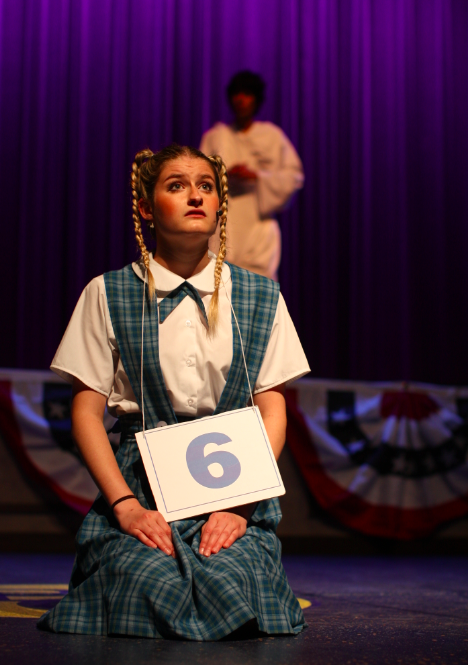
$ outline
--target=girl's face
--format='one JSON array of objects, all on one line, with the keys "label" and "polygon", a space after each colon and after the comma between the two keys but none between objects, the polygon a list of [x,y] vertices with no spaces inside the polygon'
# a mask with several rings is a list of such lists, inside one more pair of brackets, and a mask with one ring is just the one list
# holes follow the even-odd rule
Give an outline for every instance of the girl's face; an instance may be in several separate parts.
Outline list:
[{"label": "girl's face", "polygon": [[166,163],[162,169],[154,191],[152,210],[144,200],[139,201],[140,212],[145,219],[153,221],[157,240],[159,239],[175,243],[183,238],[208,238],[215,232],[217,224],[217,211],[219,207],[219,200],[216,188],[215,176],[211,167],[204,159],[188,156],[182,156]]}]

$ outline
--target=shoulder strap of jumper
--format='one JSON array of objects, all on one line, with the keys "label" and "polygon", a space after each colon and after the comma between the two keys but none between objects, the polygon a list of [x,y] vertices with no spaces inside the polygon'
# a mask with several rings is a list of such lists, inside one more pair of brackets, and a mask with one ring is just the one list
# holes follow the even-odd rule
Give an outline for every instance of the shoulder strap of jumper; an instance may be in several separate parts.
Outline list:
[{"label": "shoulder strap of jumper", "polygon": [[[141,330],[143,291],[144,283],[135,273],[130,264],[121,270],[104,273],[104,279],[109,310],[123,366],[128,377],[137,401],[141,409],[140,366],[141,356]],[[147,422],[147,428],[154,428],[161,419],[170,424],[176,424],[177,420],[165,386],[159,360],[159,342],[157,308],[155,300],[150,303],[146,287],[144,338],[144,359],[143,384],[145,399],[145,415]]]},{"label": "shoulder strap of jumper", "polygon": [[[236,314],[243,341],[250,382],[253,389],[258,377],[269,341],[278,303],[279,293],[279,284],[267,278],[248,271],[228,263],[231,272],[232,284],[232,293],[231,297],[232,305]],[[232,318],[233,344],[233,359],[224,389],[214,414],[245,407],[248,403],[250,395],[238,330],[233,316]]]}]

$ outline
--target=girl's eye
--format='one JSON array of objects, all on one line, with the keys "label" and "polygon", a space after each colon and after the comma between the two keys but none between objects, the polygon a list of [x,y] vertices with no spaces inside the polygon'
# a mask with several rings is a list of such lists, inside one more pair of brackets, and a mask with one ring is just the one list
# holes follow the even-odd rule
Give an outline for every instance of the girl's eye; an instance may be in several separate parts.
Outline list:
[{"label": "girl's eye", "polygon": [[173,182],[175,183],[171,183],[169,187],[169,191],[177,191],[181,189],[182,187],[181,183],[177,182]]},{"label": "girl's eye", "polygon": [[208,183],[204,183],[200,186],[206,191],[210,191],[209,192],[213,191],[213,186],[212,184],[207,182]]}]

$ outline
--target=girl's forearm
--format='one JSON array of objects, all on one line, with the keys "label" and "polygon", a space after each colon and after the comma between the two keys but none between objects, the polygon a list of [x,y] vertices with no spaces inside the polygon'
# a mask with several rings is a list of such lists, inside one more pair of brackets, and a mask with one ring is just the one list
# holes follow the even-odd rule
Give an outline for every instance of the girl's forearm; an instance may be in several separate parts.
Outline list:
[{"label": "girl's forearm", "polygon": [[276,460],[278,460],[284,446],[286,438],[285,436],[286,428],[286,417],[282,418],[281,418],[280,414],[263,418],[263,420],[272,449]]},{"label": "girl's forearm", "polygon": [[[254,396],[254,402],[259,408],[270,443],[276,460],[278,460],[285,443],[286,431],[286,411],[283,386],[279,386],[271,390],[260,393]],[[243,517],[248,521],[256,508],[257,503],[252,503],[230,509],[228,512],[232,512]]]},{"label": "girl's forearm", "polygon": [[276,460],[278,460],[284,446],[286,438],[286,427],[287,423],[286,414],[286,405],[284,395],[284,386],[280,385],[272,389],[258,394],[254,396],[254,403],[259,408],[268,437]]},{"label": "girl's forearm", "polygon": [[[79,381],[75,381],[72,408],[72,427],[73,435],[87,467],[107,502],[111,505],[120,498],[133,494],[123,477],[114,455],[103,424],[103,419],[106,401],[104,396],[88,388]],[[117,504],[113,511],[121,530],[125,533],[140,540],[144,544],[153,548],[158,548],[175,557],[175,552],[170,528],[160,513],[145,509],[135,498]]]},{"label": "girl's forearm", "polygon": [[75,393],[72,404],[72,433],[85,463],[90,473],[107,502],[111,505],[115,501],[121,497],[132,493],[122,475],[118,466],[103,423],[103,418],[106,400],[104,396],[88,389],[82,389]]}]

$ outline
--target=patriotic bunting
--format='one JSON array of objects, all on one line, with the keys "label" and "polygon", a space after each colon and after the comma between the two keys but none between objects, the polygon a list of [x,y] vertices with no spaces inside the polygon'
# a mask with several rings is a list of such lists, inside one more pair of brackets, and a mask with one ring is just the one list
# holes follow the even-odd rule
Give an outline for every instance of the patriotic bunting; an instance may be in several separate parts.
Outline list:
[{"label": "patriotic bunting", "polygon": [[[468,514],[468,388],[447,388],[423,384],[404,385],[397,383],[374,384],[319,380],[301,380],[287,391],[288,423],[287,438],[289,447],[312,494],[322,507],[346,526],[365,534],[390,538],[407,539],[427,536],[444,523]],[[29,478],[53,490],[67,505],[83,513],[87,512],[97,493],[97,488],[83,464],[71,436],[70,409],[71,387],[51,372],[0,370],[0,434]],[[115,420],[106,413],[104,426],[110,431]],[[118,445],[118,435],[109,434],[112,446]]]},{"label": "patriotic bunting", "polygon": [[[83,464],[71,435],[70,405],[71,399],[71,386],[51,372],[11,370],[0,370],[0,433],[6,444],[14,454],[24,472],[31,480],[49,488],[70,507],[84,514],[88,511],[98,492],[97,488]],[[115,420],[106,413],[105,424],[107,430],[111,428]]]},{"label": "patriotic bunting", "polygon": [[287,391],[288,423],[287,439],[289,447],[310,490],[320,505],[346,526],[369,535],[405,539],[427,536],[443,523],[468,514],[468,388],[443,388],[429,385],[371,384],[317,380],[303,380]]}]

